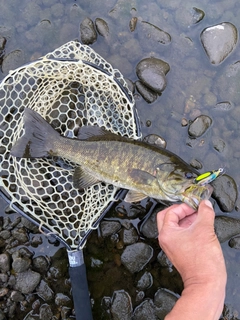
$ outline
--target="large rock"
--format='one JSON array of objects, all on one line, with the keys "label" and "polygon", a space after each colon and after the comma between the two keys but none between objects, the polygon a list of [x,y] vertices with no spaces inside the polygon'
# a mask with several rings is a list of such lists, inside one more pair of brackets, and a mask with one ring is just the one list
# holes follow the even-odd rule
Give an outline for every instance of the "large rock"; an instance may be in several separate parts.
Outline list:
[{"label": "large rock", "polygon": [[232,24],[227,22],[223,22],[225,23],[218,24],[207,28],[202,31],[201,36],[201,41],[204,48],[209,59],[212,64],[219,64],[225,60],[233,50],[236,45],[238,37],[238,33],[236,27]]},{"label": "large rock", "polygon": [[166,79],[165,75],[167,74],[170,69],[169,64],[166,62],[160,59],[155,58],[151,57],[153,58],[146,58],[142,60],[137,64],[136,71],[137,75],[144,85],[146,86],[152,90],[158,93],[160,93],[165,89],[167,82],[166,84]]},{"label": "large rock", "polygon": [[153,251],[152,247],[144,243],[139,242],[131,245],[127,246],[122,254],[121,259],[123,265],[132,273],[138,272],[143,269],[145,265],[149,262],[153,255]]}]

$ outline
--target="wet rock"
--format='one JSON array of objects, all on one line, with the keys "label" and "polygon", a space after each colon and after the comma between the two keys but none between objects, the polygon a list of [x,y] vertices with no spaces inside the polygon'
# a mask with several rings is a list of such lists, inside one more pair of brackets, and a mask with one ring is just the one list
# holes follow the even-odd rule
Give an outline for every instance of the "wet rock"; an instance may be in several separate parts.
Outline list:
[{"label": "wet rock", "polygon": [[186,8],[186,5],[181,6],[181,4],[178,9],[175,12],[175,19],[178,26],[182,28],[186,28],[201,21],[204,18],[205,14],[202,10],[195,7],[190,7]]},{"label": "wet rock", "polygon": [[137,288],[140,290],[145,290],[151,287],[153,283],[153,278],[151,273],[149,272],[145,272],[141,277],[137,283]]},{"label": "wet rock", "polygon": [[32,237],[31,242],[31,246],[37,248],[41,243],[42,245],[43,240],[42,242],[42,237],[40,235],[36,235]]},{"label": "wet rock", "polygon": [[93,21],[89,18],[87,17],[81,22],[80,27],[80,34],[82,43],[89,45],[90,44],[94,43],[97,39],[97,33],[94,27],[94,25]]},{"label": "wet rock", "polygon": [[52,290],[44,280],[41,280],[41,281],[37,288],[36,289],[38,296],[44,300],[44,301],[48,301],[53,299],[54,297],[54,292]]},{"label": "wet rock", "polygon": [[129,23],[129,28],[132,33],[135,29],[137,24],[138,18],[136,17],[132,17]]},{"label": "wet rock", "polygon": [[236,183],[233,178],[229,176],[224,174],[214,181],[213,180],[212,185],[214,189],[212,196],[217,202],[220,208],[223,212],[231,212],[234,208],[236,200],[237,200],[238,192]]},{"label": "wet rock", "polygon": [[235,236],[240,234],[240,220],[231,217],[223,216],[217,216],[215,219],[215,223],[214,225],[216,234],[220,242],[224,242]]},{"label": "wet rock", "polygon": [[70,318],[71,314],[71,309],[67,307],[63,306],[61,309],[61,315],[62,319],[72,319]]},{"label": "wet rock", "polygon": [[28,241],[28,237],[27,232],[25,228],[14,228],[11,233],[12,233],[12,235],[15,239],[19,241],[19,243],[24,243]]},{"label": "wet rock", "polygon": [[213,138],[212,142],[213,144],[214,149],[219,152],[221,153],[225,151],[226,148],[226,144],[222,139],[218,138]]},{"label": "wet rock", "polygon": [[19,302],[24,300],[24,296],[21,292],[17,291],[12,291],[10,297],[12,301]]},{"label": "wet rock", "polygon": [[160,252],[157,257],[157,259],[160,265],[163,267],[167,268],[169,271],[170,272],[174,271],[173,270],[173,265],[164,252],[165,251],[160,251]]},{"label": "wet rock", "polygon": [[198,170],[202,169],[202,163],[200,162],[196,159],[192,159],[190,163],[190,165],[194,168]]},{"label": "wet rock", "polygon": [[157,93],[148,88],[140,81],[136,81],[135,85],[137,90],[146,102],[151,103],[152,103],[157,99],[158,95]]},{"label": "wet rock", "polygon": [[156,308],[152,300],[150,299],[146,300],[144,300],[140,305],[135,308],[132,319],[135,320],[141,319],[148,320],[156,320],[158,319],[156,315]]},{"label": "wet rock", "polygon": [[203,135],[211,125],[212,123],[212,119],[209,117],[205,115],[200,115],[200,116],[193,120],[193,122],[189,125],[188,132],[189,136],[193,138],[197,138]]},{"label": "wet rock", "polygon": [[39,283],[41,278],[40,274],[30,270],[27,270],[29,271],[22,272],[16,275],[16,279],[15,290],[17,290],[25,294],[31,293],[37,286]]},{"label": "wet rock", "polygon": [[28,219],[24,217],[21,217],[21,222],[24,227],[28,229],[34,233],[40,232],[39,231],[39,227],[38,227]]},{"label": "wet rock", "polygon": [[39,257],[35,257],[32,262],[33,263],[33,267],[34,271],[36,271],[42,274],[46,273],[49,267],[49,263],[46,258],[47,257],[41,256],[37,256]]},{"label": "wet rock", "polygon": [[24,63],[24,55],[22,51],[20,50],[15,50],[4,56],[2,63],[2,70],[4,74],[6,74],[11,70],[13,70],[20,66]]},{"label": "wet rock", "polygon": [[1,254],[0,255],[0,271],[4,273],[8,272],[10,269],[10,258],[9,254],[5,253]]},{"label": "wet rock", "polygon": [[199,22],[203,19],[205,15],[204,11],[198,8],[194,7],[192,9],[192,24],[195,24]]},{"label": "wet rock", "polygon": [[136,68],[136,72],[138,77],[142,82],[143,84],[155,92],[160,93],[165,90],[166,84],[167,84],[165,75],[167,74],[170,69],[170,67],[168,63],[160,59],[155,58],[151,57],[153,58],[146,58],[142,60],[137,64]]},{"label": "wet rock", "polygon": [[236,237],[235,237],[229,241],[229,245],[230,247],[235,249],[240,250],[240,236]]},{"label": "wet rock", "polygon": [[142,21],[138,23],[139,35],[140,39],[143,43],[147,41],[151,43],[152,42],[153,44],[158,43],[166,45],[170,44],[171,40],[171,35],[158,27],[150,23],[145,21]]},{"label": "wet rock", "polygon": [[145,137],[144,137],[143,141],[147,143],[155,145],[162,148],[166,148],[166,146],[167,144],[165,139],[155,134],[151,134],[149,135]]},{"label": "wet rock", "polygon": [[106,21],[100,18],[96,18],[95,20],[95,24],[97,32],[102,36],[106,38],[109,36],[109,29],[108,25]]},{"label": "wet rock", "polygon": [[123,265],[132,273],[138,272],[143,269],[145,265],[149,262],[153,255],[153,251],[152,247],[144,243],[136,243],[126,247],[121,256],[121,260]]},{"label": "wet rock", "polygon": [[0,50],[4,50],[6,42],[6,38],[1,36],[0,37]]},{"label": "wet rock", "polygon": [[212,64],[219,64],[225,60],[233,50],[235,47],[237,42],[238,34],[236,27],[232,24],[228,22],[225,22],[220,24],[208,27],[202,31],[201,36],[201,41],[204,48],[209,59]]},{"label": "wet rock", "polygon": [[121,229],[121,225],[120,222],[116,221],[102,221],[100,225],[101,233],[103,237],[106,237],[116,233]]},{"label": "wet rock", "polygon": [[133,227],[129,229],[124,229],[123,232],[123,241],[124,245],[127,245],[132,244],[137,242],[139,237],[137,232],[135,228]]},{"label": "wet rock", "polygon": [[64,306],[72,308],[73,306],[72,300],[67,296],[61,293],[57,293],[55,299],[55,304],[58,306]]},{"label": "wet rock", "polygon": [[136,302],[139,303],[144,299],[145,295],[144,291],[139,291],[136,296]]},{"label": "wet rock", "polygon": [[113,295],[112,302],[111,310],[111,314],[114,320],[131,320],[132,318],[132,304],[131,299],[129,295],[126,291],[122,290],[118,290],[120,291],[115,291]]},{"label": "wet rock", "polygon": [[31,263],[31,260],[29,258],[25,257],[19,257],[15,258],[12,264],[12,267],[15,272],[18,273],[26,271],[30,267]]},{"label": "wet rock", "polygon": [[158,319],[164,319],[166,315],[170,312],[178,299],[176,296],[167,290],[165,289],[159,289],[156,293],[154,297],[154,303],[156,307],[156,313],[158,317]]},{"label": "wet rock", "polygon": [[232,109],[233,108],[233,104],[232,103],[228,101],[223,101],[225,102],[220,102],[215,105],[214,109],[217,110],[224,111],[228,111]]},{"label": "wet rock", "polygon": [[0,288],[0,298],[1,298],[7,295],[9,291],[9,289],[7,288]]},{"label": "wet rock", "polygon": [[154,239],[158,237],[158,232],[156,220],[157,213],[161,210],[158,208],[156,208],[152,213],[150,217],[146,220],[141,227],[140,231],[144,236],[145,237],[150,239]]},{"label": "wet rock", "polygon": [[10,231],[6,230],[2,230],[0,233],[0,238],[4,239],[5,240],[9,239],[11,236],[11,235]]},{"label": "wet rock", "polygon": [[53,318],[53,314],[51,308],[48,304],[43,304],[42,306],[41,304],[39,315],[39,319],[42,320],[48,320]]},{"label": "wet rock", "polygon": [[4,313],[1,309],[0,311],[0,320],[6,320],[6,318]]},{"label": "wet rock", "polygon": [[0,286],[2,287],[7,283],[8,279],[8,275],[4,273],[0,273]]}]

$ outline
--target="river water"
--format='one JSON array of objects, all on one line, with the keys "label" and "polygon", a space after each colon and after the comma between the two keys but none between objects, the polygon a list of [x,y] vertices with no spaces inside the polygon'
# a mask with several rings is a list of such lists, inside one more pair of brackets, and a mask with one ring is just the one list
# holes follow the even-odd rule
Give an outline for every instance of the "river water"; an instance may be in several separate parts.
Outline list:
[{"label": "river water", "polygon": [[[207,27],[224,22],[230,22],[239,30],[240,3],[236,0],[224,1],[217,0],[213,1],[201,0],[180,2],[176,0],[143,1],[139,0],[106,0],[102,1],[84,0],[32,0],[12,0],[6,1],[0,0],[0,35],[6,38],[4,57],[5,61],[0,72],[0,80],[4,78],[10,70],[32,61],[71,40],[80,39],[80,24],[84,18],[88,17],[94,21],[98,18],[104,19],[109,25],[109,38],[99,36],[91,47],[116,68],[120,70],[124,77],[133,81],[137,81],[136,68],[137,63],[144,58],[152,56],[166,61],[170,66],[170,71],[167,76],[167,86],[163,93],[150,105],[137,92],[136,97],[136,106],[141,122],[143,136],[156,133],[167,141],[167,148],[181,157],[187,162],[197,159],[202,165],[202,172],[223,167],[239,187],[240,179],[239,163],[240,151],[239,134],[240,126],[239,79],[235,74],[232,78],[227,76],[230,66],[240,60],[239,42],[234,51],[219,65],[211,64],[200,41],[200,34]],[[240,277],[239,267],[240,251],[229,247],[227,240],[222,245],[227,266],[228,276],[225,319],[239,319]],[[211,127],[204,136],[194,140],[189,139],[187,126],[181,126],[181,118],[192,120],[201,114],[209,116],[212,120]],[[140,21],[146,21],[171,34],[171,44],[161,44],[152,35],[146,36],[140,28]],[[100,306],[100,302],[105,293],[98,289],[102,284],[98,277],[92,277],[90,287],[91,293],[97,292],[95,308]],[[240,202],[237,198],[234,211],[224,214],[216,205],[216,214],[239,218]],[[197,23],[192,23],[192,8],[201,9],[205,15],[203,19]],[[122,268],[118,278],[117,289],[131,290],[127,288]],[[182,285],[172,286],[171,273],[165,284],[169,290],[180,290]],[[227,110],[216,107],[216,103],[229,101],[232,107]],[[134,16],[138,19],[135,30],[131,32],[128,24]],[[89,260],[93,250],[87,247],[85,259]],[[98,240],[96,231],[89,242],[96,244]],[[217,142],[223,147],[220,151],[215,148]],[[150,244],[158,250],[156,241]],[[103,250],[103,243],[99,243],[99,250]],[[108,288],[108,295],[112,291]]]}]

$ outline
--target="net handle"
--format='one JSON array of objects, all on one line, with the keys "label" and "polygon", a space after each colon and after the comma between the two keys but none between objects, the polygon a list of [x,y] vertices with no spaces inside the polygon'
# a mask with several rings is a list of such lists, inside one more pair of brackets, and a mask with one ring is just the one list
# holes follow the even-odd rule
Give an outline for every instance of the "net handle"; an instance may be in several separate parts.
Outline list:
[{"label": "net handle", "polygon": [[69,267],[69,273],[71,282],[72,290],[72,294],[74,303],[74,307],[76,318],[76,320],[93,320],[92,315],[92,309],[91,304],[88,287],[87,277],[86,270],[86,266],[84,262],[83,251],[81,250],[76,250],[72,251],[68,251]]}]

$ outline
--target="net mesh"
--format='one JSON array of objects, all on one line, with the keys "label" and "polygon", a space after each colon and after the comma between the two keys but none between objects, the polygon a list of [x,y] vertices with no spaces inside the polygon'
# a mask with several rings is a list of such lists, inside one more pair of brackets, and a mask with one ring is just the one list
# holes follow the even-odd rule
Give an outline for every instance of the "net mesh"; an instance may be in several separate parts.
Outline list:
[{"label": "net mesh", "polygon": [[21,159],[12,157],[9,152],[16,141],[24,132],[22,120],[24,108],[32,108],[44,117],[58,132],[67,137],[76,138],[80,127],[87,125],[98,125],[114,133],[130,137],[136,140],[140,138],[136,127],[134,107],[134,100],[121,73],[115,69],[97,53],[89,47],[78,42],[71,41],[36,61],[10,72],[0,85],[0,186],[6,190],[11,199],[11,204],[15,204],[30,217],[34,219],[39,225],[46,226],[50,232],[56,233],[73,249],[78,247],[87,231],[93,228],[93,224],[110,202],[114,200],[114,196],[118,189],[112,185],[100,183],[81,191],[74,188],[72,182],[72,175],[76,165],[65,159],[55,157],[43,159]]}]

